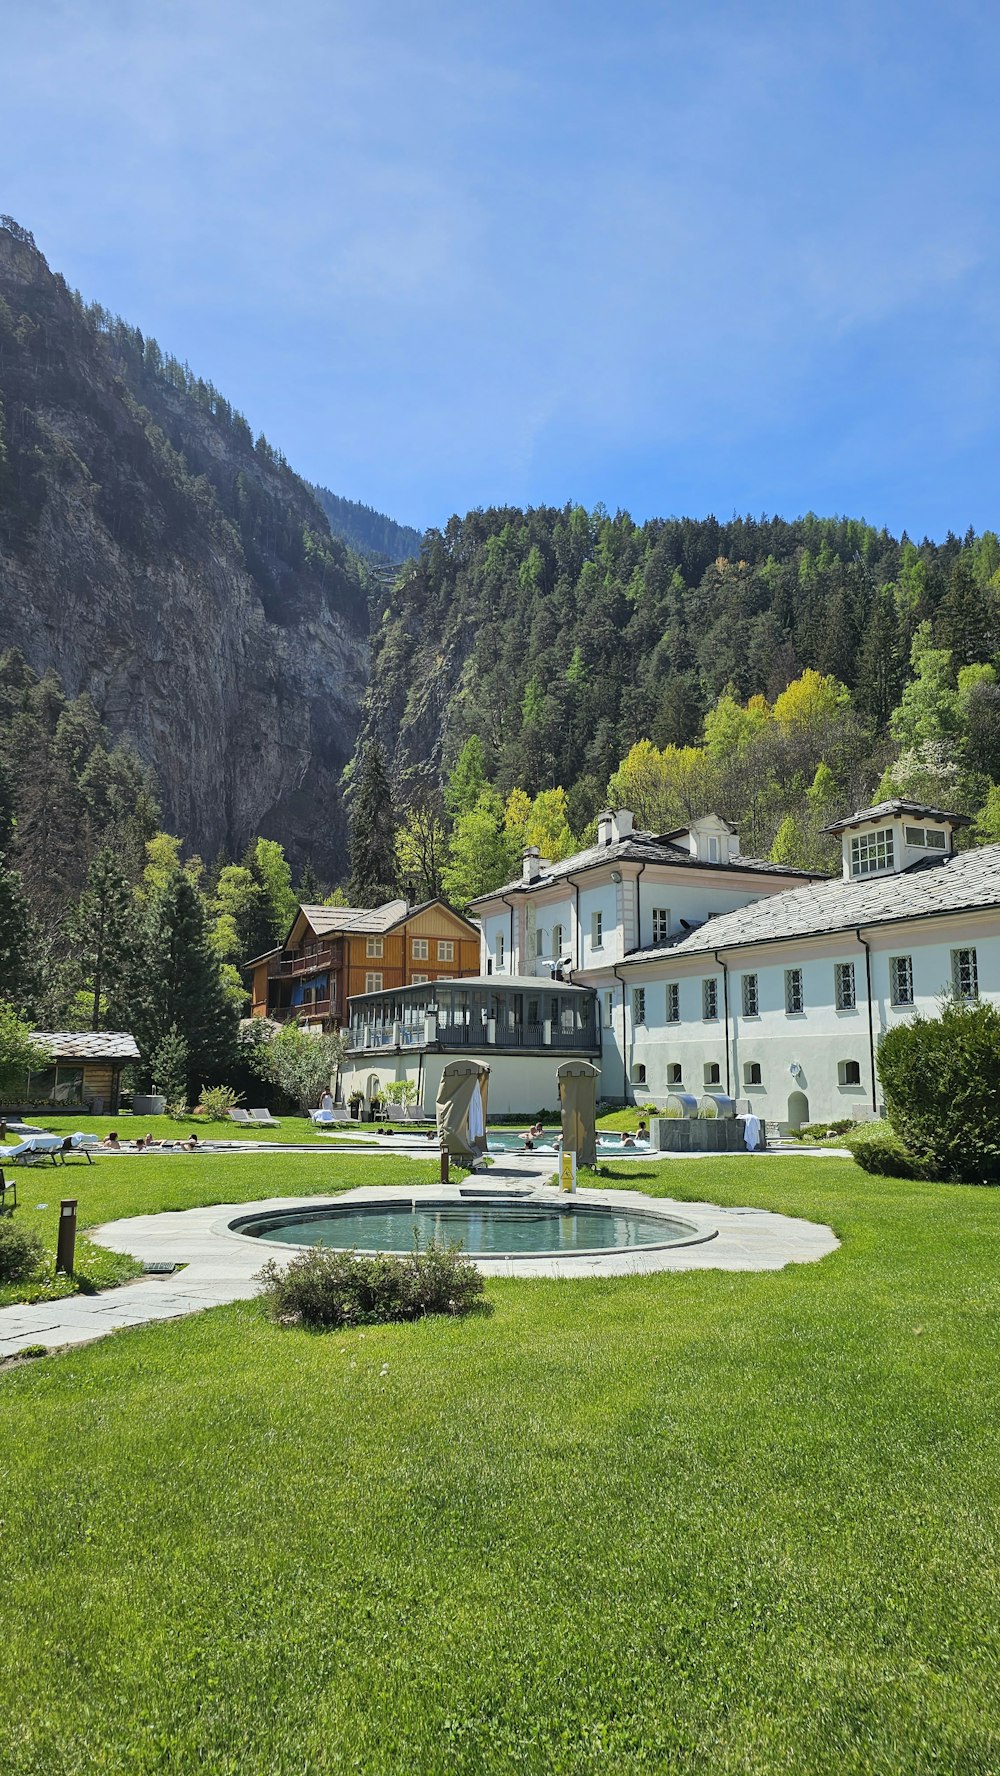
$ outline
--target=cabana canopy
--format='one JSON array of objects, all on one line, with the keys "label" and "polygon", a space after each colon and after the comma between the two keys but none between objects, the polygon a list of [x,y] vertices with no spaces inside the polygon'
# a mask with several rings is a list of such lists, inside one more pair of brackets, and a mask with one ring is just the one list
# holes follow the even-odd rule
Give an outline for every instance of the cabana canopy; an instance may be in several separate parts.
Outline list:
[{"label": "cabana canopy", "polygon": [[485,1153],[489,1066],[473,1060],[460,1060],[448,1064],[443,1070],[436,1100],[437,1134],[451,1157],[468,1162]]},{"label": "cabana canopy", "polygon": [[563,1152],[576,1152],[578,1164],[593,1167],[596,1163],[596,1088],[600,1072],[597,1067],[583,1061],[571,1061],[560,1066],[557,1073],[560,1096]]}]

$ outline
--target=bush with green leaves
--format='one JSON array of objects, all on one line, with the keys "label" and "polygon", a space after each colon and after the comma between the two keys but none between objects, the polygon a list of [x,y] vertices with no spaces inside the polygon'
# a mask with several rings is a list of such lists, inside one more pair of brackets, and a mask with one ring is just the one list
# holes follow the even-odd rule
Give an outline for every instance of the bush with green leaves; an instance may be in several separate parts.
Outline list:
[{"label": "bush with green leaves", "polygon": [[21,1282],[29,1279],[40,1269],[44,1259],[45,1249],[41,1236],[34,1230],[21,1225],[11,1216],[0,1217],[0,1284]]},{"label": "bush with green leaves", "polygon": [[286,1266],[270,1260],[259,1274],[267,1310],[276,1322],[321,1330],[418,1319],[431,1314],[464,1315],[484,1305],[484,1279],[457,1247],[431,1243],[406,1255],[366,1254],[315,1247],[297,1254]]},{"label": "bush with green leaves", "polygon": [[928,1177],[927,1168],[904,1148],[903,1144],[887,1124],[864,1126],[847,1138],[847,1146],[857,1164],[865,1171],[876,1175],[918,1180]]},{"label": "bush with green leaves", "polygon": [[332,1079],[346,1052],[346,1041],[341,1035],[310,1032],[293,1023],[289,1023],[247,1052],[249,1061],[260,1076],[272,1082],[297,1103],[300,1109],[306,1110],[318,1104],[323,1092],[330,1089]]},{"label": "bush with green leaves", "polygon": [[0,999],[0,1094],[7,1099],[23,1095],[29,1070],[40,1071],[51,1065],[51,1055],[34,1041],[30,1027],[9,1002]]},{"label": "bush with green leaves", "polygon": [[228,1121],[229,1111],[243,1102],[242,1094],[227,1086],[203,1087],[200,1094],[199,1107],[209,1121]]},{"label": "bush with green leaves", "polygon": [[933,1178],[946,1181],[1000,1184],[1000,1012],[989,1003],[966,1004],[956,999],[946,999],[937,1017],[916,1016],[885,1034],[878,1051],[878,1067],[889,1121],[904,1150]]}]

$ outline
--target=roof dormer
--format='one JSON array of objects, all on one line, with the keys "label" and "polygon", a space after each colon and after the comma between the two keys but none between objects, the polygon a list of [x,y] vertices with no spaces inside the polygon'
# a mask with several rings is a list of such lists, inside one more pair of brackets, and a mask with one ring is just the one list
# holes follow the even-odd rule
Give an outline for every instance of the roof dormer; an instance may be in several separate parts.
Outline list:
[{"label": "roof dormer", "polygon": [[713,864],[726,864],[739,856],[739,838],[734,829],[724,820],[716,814],[708,814],[691,823],[686,835],[691,854],[700,861]]},{"label": "roof dormer", "polygon": [[843,876],[845,880],[860,880],[875,876],[898,874],[919,864],[940,861],[953,853],[955,829],[969,823],[966,816],[938,809],[928,805],[895,799],[856,812],[823,828],[842,837]]}]

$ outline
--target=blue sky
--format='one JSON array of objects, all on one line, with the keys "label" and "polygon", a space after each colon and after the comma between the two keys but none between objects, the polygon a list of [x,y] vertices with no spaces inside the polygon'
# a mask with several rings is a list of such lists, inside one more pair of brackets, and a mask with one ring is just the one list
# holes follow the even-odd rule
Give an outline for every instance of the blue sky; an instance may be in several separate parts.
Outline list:
[{"label": "blue sky", "polygon": [[3,4],[5,149],[0,205],[31,230],[54,268],[210,377],[302,474],[422,527],[479,504],[579,501],[650,514],[847,512],[916,536],[1000,526],[1000,150],[997,123],[1000,10],[964,0],[817,4],[544,0],[452,5],[449,0],[238,0],[37,0]]}]

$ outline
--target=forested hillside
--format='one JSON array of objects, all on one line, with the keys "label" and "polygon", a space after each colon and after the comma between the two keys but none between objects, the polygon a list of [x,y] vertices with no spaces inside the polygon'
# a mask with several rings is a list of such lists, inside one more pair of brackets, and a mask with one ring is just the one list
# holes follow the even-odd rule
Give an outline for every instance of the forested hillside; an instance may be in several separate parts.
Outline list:
[{"label": "forested hillside", "polygon": [[332,532],[360,555],[375,560],[398,564],[419,555],[423,534],[409,526],[399,524],[385,515],[364,504],[345,499],[332,493],[325,487],[315,486],[312,490],[319,505],[326,515]]},{"label": "forested hillside", "polygon": [[1000,695],[992,665],[1000,640],[1000,545],[993,534],[916,545],[850,519],[657,520],[638,526],[626,515],[569,507],[478,511],[427,535],[418,565],[402,576],[373,628],[372,674],[361,746],[379,741],[405,806],[408,783],[445,778],[471,737],[480,745],[487,785],[501,798],[564,789],[568,828],[578,836],[610,793],[662,828],[713,806],[739,826],[745,849],[820,862],[831,855],[818,831],[822,823],[880,791],[922,795],[981,817],[978,832],[990,837],[1000,766]]},{"label": "forested hillside", "polygon": [[220,393],[136,329],[95,305],[85,306],[49,268],[27,231],[0,220],[0,608],[4,646],[16,646],[39,675],[53,668],[69,697],[87,692],[113,739],[122,739],[155,769],[166,822],[204,853],[240,850],[257,832],[281,836],[300,859],[311,853],[333,874],[345,854],[340,775],[353,751],[367,671],[368,583],[359,562],[334,535],[309,489]]}]

